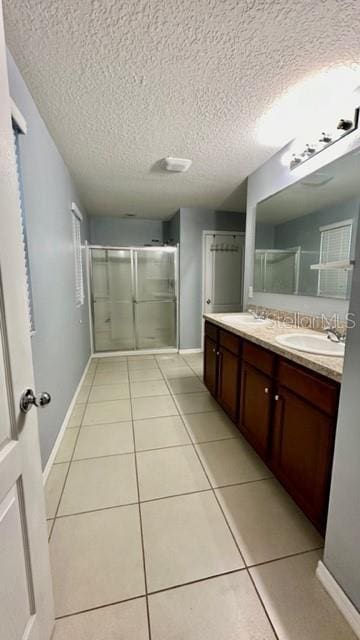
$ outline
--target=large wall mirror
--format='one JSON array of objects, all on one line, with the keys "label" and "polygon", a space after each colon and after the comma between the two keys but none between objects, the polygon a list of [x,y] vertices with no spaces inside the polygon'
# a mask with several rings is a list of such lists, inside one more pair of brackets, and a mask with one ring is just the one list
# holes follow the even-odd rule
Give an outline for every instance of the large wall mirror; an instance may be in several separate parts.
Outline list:
[{"label": "large wall mirror", "polygon": [[360,204],[360,151],[343,157],[308,176],[300,181],[258,204],[256,222],[254,291],[262,292],[343,299],[349,298],[351,282],[351,269],[347,266],[354,257],[355,243]]}]

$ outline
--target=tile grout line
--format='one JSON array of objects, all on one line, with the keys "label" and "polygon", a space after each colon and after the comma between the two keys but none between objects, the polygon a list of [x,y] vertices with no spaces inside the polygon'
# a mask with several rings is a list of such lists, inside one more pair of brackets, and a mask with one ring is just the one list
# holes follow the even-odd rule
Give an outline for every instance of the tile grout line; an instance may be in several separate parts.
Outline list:
[{"label": "tile grout line", "polygon": [[[83,511],[57,515],[57,519],[82,515],[86,513],[93,513],[99,511],[103,511],[118,508],[132,506],[139,504],[145,504],[169,499],[173,499],[184,496],[193,495],[197,493],[204,493],[220,489],[225,489],[229,487],[240,486],[261,482],[273,480],[274,478],[267,477],[255,480],[251,480],[229,485],[223,485],[216,487],[209,487],[205,489],[200,489],[185,492],[154,497],[139,501],[112,505],[91,509],[87,509]],[[303,553],[301,552],[296,552],[293,554],[289,554],[289,557],[298,553]],[[47,518],[47,520],[51,520],[54,518]],[[248,565],[251,566],[258,566],[256,565]]]},{"label": "tile grout line", "polygon": [[[149,498],[144,500],[140,500],[140,504],[162,500],[170,498],[174,498],[182,496],[191,495],[195,493],[200,493],[213,490],[217,490],[240,486],[274,480],[274,477],[266,477],[253,480],[249,480],[241,482],[222,485],[220,485],[213,487],[210,484],[209,488],[201,489],[162,496],[157,496],[153,498]],[[116,508],[123,506],[129,506],[134,504],[138,504],[138,502],[132,502],[130,503],[118,504],[105,507],[99,507],[95,509],[90,509],[65,515],[57,515],[57,517],[67,517],[73,515],[80,515],[84,513],[99,511],[107,509]],[[88,458],[85,460],[96,460],[101,458]],[[132,452],[129,454],[119,454],[122,455],[133,455],[137,452]],[[54,515],[53,517],[46,518],[46,520],[50,520],[54,519]],[[80,462],[83,460],[74,460],[72,462]],[[57,463],[60,464],[69,464],[69,461],[64,463]],[[108,456],[101,456],[105,458],[115,456]],[[141,450],[136,453],[143,453]]]},{"label": "tile grout line", "polygon": [[[214,443],[241,439],[236,436],[229,436],[229,437],[206,441],[181,443],[173,445],[168,445],[161,447],[157,447],[146,449],[136,449],[136,453],[147,453],[149,452],[165,450],[192,446],[193,444],[198,445]],[[89,456],[81,458],[74,458],[71,462],[80,462],[84,460],[88,460],[129,455],[134,454],[134,450],[120,452],[109,454],[104,454],[97,456]],[[54,462],[53,465],[67,464],[71,461],[70,460],[63,460],[58,462]],[[254,480],[250,481],[246,481],[243,483],[250,482],[255,482],[258,480]],[[230,485],[222,485],[215,488],[220,488],[223,486],[232,486]],[[166,417],[179,417],[177,416],[163,416]],[[231,484],[244,484],[241,482]],[[105,426],[103,425],[90,425],[93,426]],[[82,425],[86,430],[87,426]],[[123,423],[132,421],[123,421]],[[118,424],[116,423],[108,423],[111,424]],[[81,429],[78,426],[77,429]]]},{"label": "tile grout line", "polygon": [[304,555],[318,551],[322,550],[324,547],[324,545],[320,546],[317,546],[306,550],[288,554],[274,558],[270,560],[267,560],[252,564],[248,564],[247,566],[249,569],[255,569],[259,567],[277,562],[288,559]]},{"label": "tile grout line", "polygon": [[[64,492],[71,466],[76,447],[79,437],[83,422],[88,402],[85,403],[84,411],[75,440],[70,461],[68,463],[68,468],[64,480],[58,501],[54,516],[52,525],[51,530],[48,537],[48,542],[50,542],[56,522],[57,517],[60,505]],[[93,387],[93,382],[96,374],[97,366],[97,362],[94,371],[94,375],[92,380],[92,384],[90,386],[90,391]]]},{"label": "tile grout line", "polygon": [[[221,577],[238,573],[246,572],[247,567],[245,565],[244,567],[230,570],[219,573],[209,575],[194,580],[188,581],[184,583],[180,583],[152,591],[148,591],[148,596],[151,596],[182,588],[188,586],[208,581],[209,580],[214,580]],[[56,620],[60,620],[66,618],[96,610],[106,608],[131,601],[145,598],[145,594],[143,594],[108,603],[107,603],[86,609],[73,612],[56,617]],[[256,567],[288,559],[290,558],[309,554],[321,549],[323,547],[320,547],[296,553],[297,554],[283,556],[272,560],[249,566],[249,569],[255,569]]]},{"label": "tile grout line", "polygon": [[[230,525],[214,488],[213,487],[202,460],[194,444],[195,453],[201,465],[209,483],[213,490],[213,494],[215,499],[222,514],[229,531],[236,547],[244,564],[244,567],[250,580],[267,619],[273,632],[276,639],[279,640],[279,637],[276,630],[269,613],[266,608],[263,599],[262,599],[247,565],[243,554],[237,541]],[[181,415],[181,417],[184,423],[186,430],[187,426]]]},{"label": "tile grout line", "polygon": [[62,616],[55,616],[55,620],[62,620],[68,618],[103,609],[133,601],[141,599],[145,597],[144,595],[135,596],[121,600],[119,600],[85,609],[61,615]]},{"label": "tile grout line", "polygon": [[[46,518],[47,521],[52,519],[52,524],[49,532],[48,533],[48,542],[50,543],[57,517],[67,517],[65,516],[58,516],[59,507],[63,496],[66,484],[72,463],[78,459],[74,459],[75,451],[82,427],[86,428],[97,425],[84,425],[83,423],[86,411],[89,404],[96,404],[89,402],[90,395],[94,387],[101,385],[95,385],[95,379],[99,368],[100,360],[95,358],[93,361],[95,365],[91,384],[85,386],[90,388],[89,389],[86,402],[80,403],[75,402],[74,406],[84,404],[84,410],[80,424],[78,427],[65,427],[67,428],[79,429],[74,442],[72,453],[70,460],[56,463],[55,460],[52,467],[56,464],[68,464],[68,468],[65,476],[55,512],[53,518]],[[134,451],[129,454],[134,453],[136,469],[136,476],[137,474],[137,469],[136,448],[132,408],[131,385],[129,363],[128,357],[125,357],[126,372],[130,395],[129,400],[131,415],[131,420],[133,433]],[[154,360],[162,378],[169,390],[169,396],[173,396],[172,392],[167,383],[167,381],[154,355]],[[127,422],[123,420],[115,423],[104,423],[107,424],[115,424],[119,422]],[[140,497],[138,491],[139,504],[140,506]],[[110,385],[102,385],[104,386],[112,386]],[[127,455],[125,454],[117,454],[120,455]],[[191,445],[192,441],[188,444]],[[179,415],[179,412],[175,415]],[[176,402],[175,405],[177,409]]]},{"label": "tile grout line", "polygon": [[[191,441],[185,445],[175,445],[137,452],[136,447],[134,423],[132,409],[132,398],[130,397],[130,406],[133,437],[138,499],[138,503],[128,503],[133,505],[138,504],[139,508],[140,526],[145,584],[145,594],[147,610],[149,638],[151,640],[150,615],[149,611],[148,596],[153,594],[160,593],[179,588],[190,584],[194,584],[226,575],[246,570],[276,638],[279,639],[268,613],[249,570],[265,564],[267,564],[296,556],[307,554],[323,547],[318,547],[308,550],[291,554],[253,565],[247,565],[222,508],[217,498],[215,490],[229,486],[234,486],[273,479],[269,478],[259,479],[242,483],[234,483],[230,485],[223,485],[216,488],[212,486],[205,468],[196,449],[196,444],[203,444],[206,442],[218,442],[213,440],[196,443],[192,441],[190,434],[184,419],[185,414],[177,413],[180,417],[186,431]],[[141,504],[169,498],[175,498],[181,495],[190,495],[194,493],[210,492],[212,491],[218,505],[244,564],[243,568],[209,576],[185,583],[172,586],[151,592],[148,591],[147,584],[144,543],[141,512]],[[210,485],[208,489],[169,496],[164,496],[147,500],[140,502],[140,495],[136,454],[144,452],[178,447],[181,446],[193,446],[196,455],[207,479]],[[87,399],[84,412],[76,439],[74,444],[73,453],[69,462],[69,467],[65,478],[63,487],[53,521],[53,525],[49,536],[49,540],[52,533],[56,518],[70,517],[72,515],[80,515],[87,512],[81,512],[78,514],[70,514],[62,516],[58,516],[58,511],[72,462],[77,461],[73,459],[74,454],[81,428],[87,428],[83,423],[85,413],[87,405],[90,404]],[[135,597],[103,605],[85,610],[64,615],[56,619],[60,619],[125,602],[142,598],[143,594]],[[165,383],[169,390],[170,395],[178,408],[174,395],[170,387],[167,379],[161,371]],[[105,509],[115,508],[129,505],[116,505],[118,506],[106,507]],[[223,438],[220,440],[236,439],[236,436],[228,438]],[[111,454],[114,455],[130,455],[125,453],[123,454]],[[97,458],[104,457],[109,456],[98,456]],[[90,389],[94,387],[93,382]],[[91,510],[93,511],[102,510],[102,509]],[[94,372],[96,373],[97,365]]]},{"label": "tile grout line", "polygon": [[[227,519],[223,509],[217,496],[204,465],[194,444],[193,445],[194,451],[213,492],[213,495],[224,518],[225,522],[244,565],[244,567],[251,582],[268,621],[276,639],[279,640],[279,637],[275,629],[274,625],[268,612],[252,577],[240,547],[235,538],[235,536],[229,523]],[[187,426],[183,418],[182,414],[179,414],[182,420],[186,430],[190,438],[190,435]]]},{"label": "tile grout line", "polygon": [[[132,406],[132,399],[130,396],[130,403],[131,419],[133,435],[135,464],[136,474],[139,512],[144,574],[145,588],[145,592],[147,611],[149,638],[151,640],[150,616],[149,611],[148,594],[145,557],[144,541],[143,532],[141,510],[139,483],[136,452],[136,446],[134,424]],[[212,491],[225,520],[241,558],[244,563],[244,568],[249,576],[260,601],[264,609],[276,637],[278,637],[270,619],[250,573],[246,564],[240,548],[235,539],[233,533],[216,495],[215,490],[212,486],[204,466],[196,449],[195,444],[190,437],[191,442],[187,445],[182,446],[192,446],[210,486],[206,491]],[[73,461],[74,454],[81,428],[82,428],[87,405],[91,404],[86,401],[84,412],[76,439],[74,444],[73,451],[64,483],[54,518],[53,527],[57,518],[58,511],[71,465]],[[162,371],[161,372],[163,378],[177,409],[189,438],[190,434],[182,414],[180,413],[178,405],[169,384]],[[195,583],[216,577],[218,576],[210,576],[199,580],[191,581]],[[165,591],[185,585],[177,585],[160,591]],[[127,372],[128,376],[129,385],[130,387],[129,369]],[[243,570],[235,569],[232,573]],[[96,374],[97,365],[96,366],[93,382]],[[164,499],[170,497],[164,495]],[[92,383],[91,388],[95,385]],[[88,398],[91,392],[90,390]]]},{"label": "tile grout line", "polygon": [[[65,514],[57,515],[57,519],[62,518],[75,516],[79,516],[86,513],[92,513],[98,511],[103,511],[118,508],[137,505],[138,504],[144,504],[161,501],[161,500],[172,499],[197,493],[203,493],[213,491],[211,490],[225,489],[229,487],[240,486],[267,481],[275,479],[268,477],[255,480],[251,480],[229,485],[223,485],[216,487],[211,487],[204,489],[198,489],[194,491],[190,491],[162,496],[156,496],[156,497],[134,502],[111,505],[103,507],[99,507],[92,509],[87,509],[83,511],[76,512]],[[47,518],[47,521],[54,519],[52,518]],[[289,555],[295,555],[300,552],[298,552]],[[258,565],[249,565],[253,567]]]},{"label": "tile grout line", "polygon": [[[156,595],[156,594],[174,590],[183,587],[193,584],[200,583],[209,580],[216,579],[216,578],[237,573],[244,572],[248,573],[246,564],[244,567],[240,568],[232,569],[219,573],[212,574],[204,577],[173,585],[152,591],[149,592],[149,595]],[[283,556],[270,561],[260,563],[256,565],[252,565],[248,568],[254,569],[260,566],[284,560],[291,558],[309,554],[322,548],[314,548],[308,550],[296,553],[297,554]]]},{"label": "tile grout line", "polygon": [[[141,542],[142,555],[144,578],[145,594],[146,610],[147,616],[148,640],[151,640],[152,636],[151,631],[151,626],[149,604],[148,596],[147,575],[146,569],[145,550],[143,528],[141,508],[140,501],[140,493],[139,478],[137,461],[136,450],[136,441],[134,423],[133,416],[133,412],[132,397],[130,403],[131,420],[133,440],[134,454],[134,459],[136,479],[138,502],[138,506],[139,522]],[[129,389],[130,387],[130,373],[128,368],[128,375]]]}]

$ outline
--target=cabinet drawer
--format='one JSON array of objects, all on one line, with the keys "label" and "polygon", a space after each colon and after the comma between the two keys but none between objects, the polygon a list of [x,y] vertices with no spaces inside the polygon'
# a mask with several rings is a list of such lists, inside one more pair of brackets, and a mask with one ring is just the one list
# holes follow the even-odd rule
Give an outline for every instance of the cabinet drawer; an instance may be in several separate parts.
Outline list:
[{"label": "cabinet drawer", "polygon": [[217,342],[218,336],[218,327],[215,325],[207,321],[205,321],[205,335],[206,335],[216,342]]},{"label": "cabinet drawer", "polygon": [[227,331],[220,329],[220,345],[224,347],[234,354],[238,355],[240,351],[240,345],[241,341],[239,337]]},{"label": "cabinet drawer", "polygon": [[243,359],[247,362],[251,364],[258,369],[269,375],[272,375],[274,367],[275,359],[275,355],[271,352],[250,342],[244,342],[243,351]]},{"label": "cabinet drawer", "polygon": [[280,359],[278,373],[278,383],[297,394],[305,400],[331,416],[335,416],[337,412],[339,389],[339,385],[334,382],[328,381],[293,364],[284,359]]}]

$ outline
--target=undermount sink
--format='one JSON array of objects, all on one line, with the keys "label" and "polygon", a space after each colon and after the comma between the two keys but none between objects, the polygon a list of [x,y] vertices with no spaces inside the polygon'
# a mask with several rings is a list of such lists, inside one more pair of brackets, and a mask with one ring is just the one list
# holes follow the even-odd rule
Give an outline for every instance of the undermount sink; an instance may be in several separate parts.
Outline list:
[{"label": "undermount sink", "polygon": [[282,335],[276,337],[276,341],[280,344],[286,347],[300,351],[319,355],[339,357],[344,357],[345,345],[343,342],[333,342],[324,335],[316,335],[304,333],[290,333]]},{"label": "undermount sink", "polygon": [[226,322],[230,322],[236,325],[244,325],[251,326],[262,325],[262,326],[271,324],[272,321],[270,319],[256,318],[250,313],[244,312],[245,313],[233,314],[227,314],[222,316],[221,320]]}]

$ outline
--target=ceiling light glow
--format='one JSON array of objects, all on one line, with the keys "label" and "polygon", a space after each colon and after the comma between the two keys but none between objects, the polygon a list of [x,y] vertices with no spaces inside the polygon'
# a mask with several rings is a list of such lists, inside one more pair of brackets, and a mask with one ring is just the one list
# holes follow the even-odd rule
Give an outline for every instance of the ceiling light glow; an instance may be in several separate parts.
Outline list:
[{"label": "ceiling light glow", "polygon": [[294,138],[304,138],[304,143],[309,141],[312,135],[324,130],[327,122],[331,122],[355,108],[356,98],[354,91],[360,87],[360,65],[355,65],[351,67],[340,66],[326,70],[308,77],[298,84],[293,86],[276,101],[268,112],[264,114],[257,124],[256,131],[256,137],[262,145],[279,149]]}]

